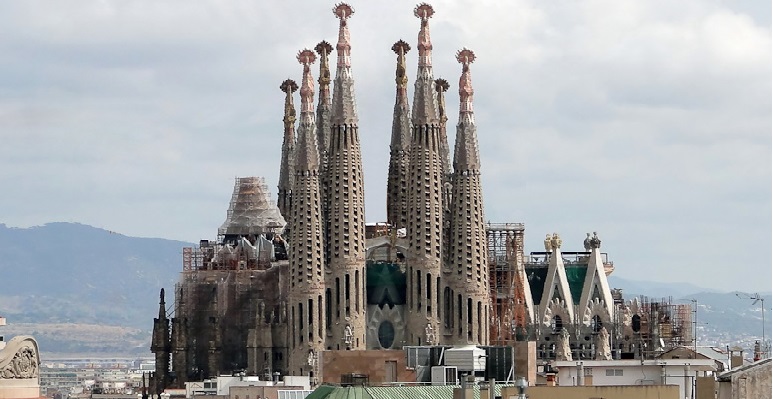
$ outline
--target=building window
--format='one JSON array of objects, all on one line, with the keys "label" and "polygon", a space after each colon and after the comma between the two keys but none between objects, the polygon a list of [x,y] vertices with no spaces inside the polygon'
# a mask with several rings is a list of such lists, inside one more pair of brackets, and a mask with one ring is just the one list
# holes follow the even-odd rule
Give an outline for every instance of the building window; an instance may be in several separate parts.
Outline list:
[{"label": "building window", "polygon": [[346,317],[350,317],[350,278],[349,274],[345,274],[345,315]]},{"label": "building window", "polygon": [[336,320],[340,319],[340,294],[341,296],[340,287],[340,278],[336,277],[335,283],[336,293]]},{"label": "building window", "polygon": [[563,328],[562,320],[560,316],[556,315],[551,320],[551,325],[553,333],[560,333]]},{"label": "building window", "polygon": [[431,288],[432,283],[431,274],[427,272],[426,279],[426,291],[427,311],[427,315],[431,317],[432,311],[432,300],[431,296],[432,290],[432,286]]},{"label": "building window", "polygon": [[608,377],[614,376],[617,377],[623,376],[623,369],[606,369],[605,371],[605,375]]},{"label": "building window", "polygon": [[323,333],[323,327],[322,329],[323,319],[323,313],[322,296],[318,294],[317,308],[318,306],[318,333],[319,337],[322,337]]},{"label": "building window", "polygon": [[421,279],[421,272],[417,270],[416,272],[416,276],[417,302],[417,309],[415,310],[420,311],[421,309],[421,301],[422,297],[421,290],[422,286]]},{"label": "building window", "polygon": [[379,325],[378,332],[378,339],[380,344],[382,348],[387,349],[391,348],[394,342],[395,332],[393,324],[389,321],[384,321]]},{"label": "building window", "polygon": [[326,329],[330,329],[332,324],[332,320],[331,297],[331,290],[330,288],[326,288],[325,295],[325,305],[326,313],[325,311],[326,325]]},{"label": "building window", "polygon": [[445,287],[443,296],[444,312],[444,325],[447,329],[452,327],[452,316],[453,318],[452,309],[452,305],[453,299],[450,287]]},{"label": "building window", "polygon": [[440,304],[441,296],[440,277],[436,277],[436,301],[438,302],[438,306],[436,308],[436,315],[439,319],[441,316]]},{"label": "building window", "polygon": [[591,325],[594,332],[599,333],[603,326],[601,319],[598,315],[594,315],[591,321]]},{"label": "building window", "polygon": [[360,287],[359,270],[355,270],[355,307],[355,311],[359,311],[360,310],[359,299],[360,298],[359,293]]}]

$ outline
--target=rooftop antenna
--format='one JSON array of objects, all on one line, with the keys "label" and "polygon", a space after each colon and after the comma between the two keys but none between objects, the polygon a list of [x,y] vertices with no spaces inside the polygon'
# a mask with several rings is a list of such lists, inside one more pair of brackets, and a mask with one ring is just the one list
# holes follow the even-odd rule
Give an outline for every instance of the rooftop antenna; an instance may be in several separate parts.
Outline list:
[{"label": "rooftop antenna", "polygon": [[765,357],[767,357],[767,349],[765,329],[765,308],[764,306],[765,298],[758,293],[754,293],[753,295],[748,294],[736,293],[736,296],[742,299],[749,299],[753,300],[752,306],[760,303],[761,309],[760,307],[762,318],[762,350],[764,353]]}]

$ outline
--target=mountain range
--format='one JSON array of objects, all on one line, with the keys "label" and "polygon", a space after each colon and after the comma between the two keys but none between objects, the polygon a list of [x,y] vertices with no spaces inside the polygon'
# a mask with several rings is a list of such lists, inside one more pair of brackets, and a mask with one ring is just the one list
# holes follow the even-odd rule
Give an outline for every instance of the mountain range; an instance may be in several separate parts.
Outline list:
[{"label": "mountain range", "polygon": [[[118,233],[77,223],[50,223],[45,225],[27,228],[14,228],[0,224],[0,314],[8,319],[9,325],[0,329],[3,334],[33,334],[38,340],[43,351],[62,353],[115,353],[147,355],[153,318],[157,315],[160,288],[172,292],[182,266],[181,257],[182,249],[195,244],[167,239],[130,237]],[[644,295],[654,299],[669,298],[676,303],[697,303],[699,343],[720,345],[752,342],[761,335],[763,325],[760,304],[754,304],[749,293],[723,293],[686,283],[632,281],[614,275],[609,277],[610,286],[622,289],[626,299]],[[770,318],[771,296],[769,292],[762,295],[766,310],[766,323]],[[167,295],[167,305],[174,299]]]}]

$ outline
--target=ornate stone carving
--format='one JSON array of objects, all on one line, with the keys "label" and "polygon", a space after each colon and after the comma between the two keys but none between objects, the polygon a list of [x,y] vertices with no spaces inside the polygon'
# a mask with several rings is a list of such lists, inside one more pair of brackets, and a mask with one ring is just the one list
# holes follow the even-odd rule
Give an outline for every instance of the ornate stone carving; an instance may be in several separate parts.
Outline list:
[{"label": "ornate stone carving", "polygon": [[606,310],[605,302],[598,298],[588,301],[587,305],[584,310],[583,315],[582,322],[586,327],[590,327],[594,316],[598,316],[600,320],[603,324],[612,324],[608,314]]},{"label": "ornate stone carving", "polygon": [[347,347],[350,347],[353,342],[353,335],[354,337],[352,326],[348,324],[344,327],[343,340]]},{"label": "ornate stone carving", "polygon": [[39,374],[39,361],[35,342],[29,337],[16,340],[21,337],[17,337],[11,341],[6,349],[18,348],[11,359],[3,361],[2,356],[0,356],[0,379],[21,379],[38,378]]},{"label": "ornate stone carving", "polygon": [[562,244],[562,240],[557,232],[552,234],[546,234],[546,237],[544,241],[545,252],[552,252],[555,250],[560,249]]},{"label": "ornate stone carving", "polygon": [[601,241],[596,232],[593,232],[593,236],[590,240],[590,244],[591,248],[597,249],[601,247]]},{"label": "ornate stone carving", "polygon": [[597,336],[596,335],[595,349],[594,360],[612,360],[611,352],[609,335],[606,327],[602,327]]},{"label": "ornate stone carving", "polygon": [[563,328],[560,333],[557,340],[556,345],[556,360],[561,361],[572,361],[572,355],[570,347],[569,342],[570,335],[566,328]]},{"label": "ornate stone carving", "polygon": [[553,233],[553,235],[551,239],[551,246],[553,250],[560,249],[562,244],[562,240],[558,234],[559,233]]},{"label": "ornate stone carving", "polygon": [[425,328],[425,336],[426,344],[430,346],[436,345],[437,344],[437,340],[434,327],[433,327],[431,323],[427,323],[426,327]]},{"label": "ornate stone carving", "polygon": [[546,234],[546,237],[544,241],[544,247],[546,252],[552,252],[552,239],[550,234]]},{"label": "ornate stone carving", "polygon": [[571,320],[567,307],[568,306],[565,301],[558,298],[554,298],[546,304],[545,309],[543,316],[542,324],[546,327],[551,327],[554,316],[559,316],[563,323]]}]

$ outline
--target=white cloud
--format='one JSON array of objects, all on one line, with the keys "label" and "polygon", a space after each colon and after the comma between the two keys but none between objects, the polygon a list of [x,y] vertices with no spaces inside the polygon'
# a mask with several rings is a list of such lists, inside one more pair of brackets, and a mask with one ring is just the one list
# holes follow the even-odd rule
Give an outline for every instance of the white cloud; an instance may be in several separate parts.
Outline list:
[{"label": "white cloud", "polygon": [[[527,250],[540,250],[543,233],[559,231],[569,247],[579,247],[585,231],[598,230],[621,276],[687,280],[712,288],[770,289],[771,194],[771,40],[770,5],[757,2],[596,0],[564,3],[537,1],[443,1],[433,3],[436,13],[431,21],[435,75],[449,80],[448,109],[457,108],[456,84],[461,69],[452,56],[461,46],[473,49],[478,57],[472,68],[488,219],[527,222]],[[211,237],[224,218],[234,176],[264,175],[275,192],[281,140],[283,95],[277,86],[289,76],[299,81],[301,69],[293,56],[322,39],[335,43],[337,24],[329,5],[309,1],[261,2],[241,0],[228,2],[134,1],[5,2],[0,4],[0,180],[0,222],[20,226],[63,220],[87,223],[128,234],[191,240]],[[389,135],[394,94],[394,57],[390,45],[400,37],[415,47],[408,55],[410,80],[415,73],[418,20],[412,16],[412,4],[362,2],[351,21],[352,56],[365,164],[367,213],[370,220],[383,220]],[[762,254],[742,252],[751,245],[765,248]],[[730,264],[736,273],[719,280]]]}]

